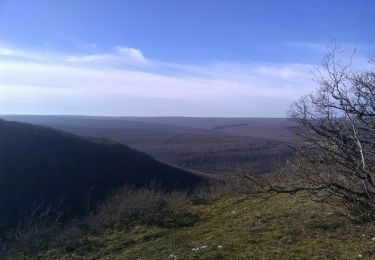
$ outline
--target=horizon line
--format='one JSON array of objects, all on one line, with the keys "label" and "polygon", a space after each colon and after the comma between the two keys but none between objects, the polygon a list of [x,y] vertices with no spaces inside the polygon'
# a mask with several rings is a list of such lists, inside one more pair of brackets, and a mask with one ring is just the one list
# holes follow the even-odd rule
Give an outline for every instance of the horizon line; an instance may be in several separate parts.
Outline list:
[{"label": "horizon line", "polygon": [[278,117],[256,116],[183,116],[153,115],[134,115],[130,116],[122,115],[121,116],[115,115],[94,115],[74,114],[0,114],[0,117],[5,116],[45,116],[66,117],[97,117],[118,118],[239,118],[237,119],[243,118],[247,118],[268,119],[288,119],[288,117]]}]

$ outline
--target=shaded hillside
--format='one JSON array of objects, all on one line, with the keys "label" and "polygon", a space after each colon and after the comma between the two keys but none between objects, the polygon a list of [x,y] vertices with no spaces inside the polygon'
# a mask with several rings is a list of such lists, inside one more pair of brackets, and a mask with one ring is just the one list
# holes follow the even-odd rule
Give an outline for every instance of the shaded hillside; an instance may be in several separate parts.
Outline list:
[{"label": "shaded hillside", "polygon": [[[74,116],[7,116],[6,118],[14,120],[49,126],[76,134],[94,137],[104,137],[122,143],[149,154],[164,162],[182,167],[211,173],[234,172],[244,169],[249,169],[262,173],[272,171],[291,155],[291,151],[287,146],[285,136],[288,130],[284,128],[282,124],[286,119],[226,118],[204,118],[120,117],[96,117]],[[284,138],[278,138],[280,134]],[[259,137],[263,135],[268,138]]]},{"label": "shaded hillside", "polygon": [[199,176],[170,166],[159,162],[147,155],[120,144],[105,142],[94,142],[53,129],[0,120],[0,206],[1,218],[15,219],[18,213],[24,210],[36,209],[41,204],[41,209],[46,208],[50,205],[57,205],[58,201],[62,202],[63,208],[66,213],[78,213],[86,209],[102,199],[115,188],[125,184],[140,186],[148,185],[153,182],[157,183],[168,189],[173,188],[188,188],[200,183],[203,179]]}]

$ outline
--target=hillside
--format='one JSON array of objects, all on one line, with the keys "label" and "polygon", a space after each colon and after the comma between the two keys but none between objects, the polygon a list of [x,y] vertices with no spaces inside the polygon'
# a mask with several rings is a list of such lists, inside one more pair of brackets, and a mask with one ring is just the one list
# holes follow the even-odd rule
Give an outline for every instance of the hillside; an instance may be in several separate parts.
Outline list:
[{"label": "hillside", "polygon": [[6,219],[15,222],[22,211],[39,211],[35,214],[41,214],[52,205],[52,211],[63,210],[64,216],[81,213],[92,207],[116,188],[126,184],[138,186],[147,186],[153,183],[157,184],[166,189],[179,188],[188,188],[197,185],[203,181],[202,177],[184,170],[175,168],[157,161],[147,155],[120,144],[102,141],[93,141],[52,129],[20,123],[10,122],[0,120],[0,202],[1,220]]},{"label": "hillside", "polygon": [[248,196],[236,195],[225,196],[208,204],[190,205],[189,210],[200,217],[191,226],[166,228],[155,225],[137,225],[133,227],[124,226],[106,229],[99,233],[93,234],[85,234],[63,246],[59,245],[36,253],[40,259],[165,259],[360,259],[373,259],[375,255],[374,229],[369,225],[358,226],[335,214],[327,207],[310,201],[305,194],[289,195],[279,195],[266,200],[262,194]]},{"label": "hillside", "polygon": [[92,137],[103,137],[126,145],[151,155],[157,159],[164,162],[193,170],[197,170],[209,173],[231,173],[249,169],[255,172],[263,173],[272,171],[288,158],[292,153],[287,144],[292,141],[291,134],[288,129],[284,127],[285,119],[237,118],[215,118],[155,117],[96,117],[74,116],[3,116],[7,119],[48,126],[81,135]]}]

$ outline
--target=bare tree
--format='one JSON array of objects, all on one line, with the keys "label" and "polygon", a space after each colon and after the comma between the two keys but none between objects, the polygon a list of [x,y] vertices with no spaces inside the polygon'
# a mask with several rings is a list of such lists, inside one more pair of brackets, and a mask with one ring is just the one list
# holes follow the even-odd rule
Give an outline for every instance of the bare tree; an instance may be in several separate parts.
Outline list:
[{"label": "bare tree", "polygon": [[305,190],[315,200],[335,206],[343,214],[354,221],[369,222],[375,220],[375,101],[375,72],[373,68],[365,71],[356,72],[351,69],[351,58],[345,63],[339,58],[341,54],[339,48],[333,47],[324,58],[316,74],[316,80],[319,85],[318,90],[311,94],[303,97],[293,104],[289,116],[293,123],[292,127],[301,141],[296,148],[296,158],[286,172],[280,174],[281,181],[272,181],[263,179],[250,178],[270,191],[292,193]]}]

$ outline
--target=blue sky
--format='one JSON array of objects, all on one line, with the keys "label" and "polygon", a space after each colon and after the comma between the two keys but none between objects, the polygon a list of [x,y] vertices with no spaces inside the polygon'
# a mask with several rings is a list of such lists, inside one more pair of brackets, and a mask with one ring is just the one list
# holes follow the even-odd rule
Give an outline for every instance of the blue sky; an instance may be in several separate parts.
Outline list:
[{"label": "blue sky", "polygon": [[356,46],[360,49],[355,57],[357,66],[366,66],[366,59],[375,57],[375,1],[333,0],[312,0],[308,1],[276,0],[251,1],[239,0],[141,0],[134,1],[70,0],[59,1],[37,0],[0,0],[0,114],[65,114],[157,116],[254,116],[275,117],[284,116],[291,102],[301,95],[309,93],[314,87],[311,72],[319,62],[327,47],[333,40],[349,52]]}]

